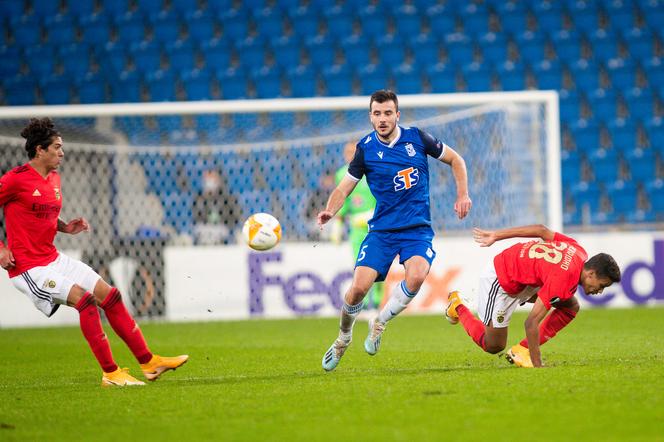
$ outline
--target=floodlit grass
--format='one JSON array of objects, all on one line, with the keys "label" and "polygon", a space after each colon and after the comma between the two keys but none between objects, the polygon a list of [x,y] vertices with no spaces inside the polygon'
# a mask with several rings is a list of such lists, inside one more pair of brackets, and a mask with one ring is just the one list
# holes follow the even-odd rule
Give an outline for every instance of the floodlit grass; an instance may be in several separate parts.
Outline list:
[{"label": "floodlit grass", "polygon": [[[459,326],[451,326],[441,317],[399,317],[388,325],[380,352],[373,358],[364,353],[362,343],[366,334],[366,321],[355,324],[355,339],[335,372],[325,373],[321,368],[321,357],[336,335],[338,320],[322,319],[171,324],[144,324],[142,328],[154,352],[169,355],[188,353],[191,361],[183,367],[144,387],[105,390],[99,386],[101,374],[78,328],[0,330],[0,440],[337,440],[425,440],[664,440],[664,308],[625,310],[585,310],[556,338],[542,347],[546,368],[539,370],[517,369],[496,356],[483,353]],[[118,363],[139,377],[139,367],[123,345],[106,325]],[[509,345],[523,337],[523,313],[512,319]]]}]

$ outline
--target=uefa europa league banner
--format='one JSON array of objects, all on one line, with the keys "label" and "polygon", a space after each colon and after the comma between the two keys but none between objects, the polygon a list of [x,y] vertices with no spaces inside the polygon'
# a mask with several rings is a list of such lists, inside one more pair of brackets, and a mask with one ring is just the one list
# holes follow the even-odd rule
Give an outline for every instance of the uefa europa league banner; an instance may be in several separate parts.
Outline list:
[{"label": "uefa europa league banner", "polygon": [[[337,316],[343,296],[351,281],[354,260],[348,244],[335,245],[327,243],[284,243],[269,251],[256,252],[243,245],[207,248],[183,247],[167,248],[165,253],[166,267],[166,319],[181,321],[258,318],[283,318],[307,316]],[[579,291],[578,296],[584,308],[596,306],[621,307],[644,305],[664,304],[664,233],[623,233],[619,234],[592,234],[572,235],[585,247],[590,256],[600,252],[612,254],[620,264],[623,274],[622,282],[611,287],[599,296],[587,296]],[[469,238],[439,238],[433,243],[437,256],[427,280],[417,296],[407,309],[409,313],[441,313],[448,291],[458,289],[474,309],[478,275],[497,253],[515,242],[500,242],[489,248],[480,248]],[[386,282],[386,293],[404,278],[403,267],[395,261]]]}]

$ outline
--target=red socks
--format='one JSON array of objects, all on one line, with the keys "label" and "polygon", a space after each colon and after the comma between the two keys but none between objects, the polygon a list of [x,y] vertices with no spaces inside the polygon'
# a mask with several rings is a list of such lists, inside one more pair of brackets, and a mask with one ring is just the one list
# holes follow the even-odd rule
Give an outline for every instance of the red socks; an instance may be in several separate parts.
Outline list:
[{"label": "red socks", "polygon": [[139,363],[143,364],[149,362],[152,356],[140,329],[132,317],[127,310],[122,300],[120,292],[116,288],[112,288],[106,299],[102,302],[100,306],[104,311],[109,322],[116,333],[127,345],[137,359]]},{"label": "red socks", "polygon": [[80,328],[92,351],[98,361],[104,372],[109,373],[119,369],[113,358],[108,340],[103,330],[99,313],[94,298],[90,293],[86,292],[74,307],[79,311],[80,321]]},{"label": "red socks", "polygon": [[455,309],[462,325],[468,334],[479,347],[486,351],[485,342],[485,325],[470,312],[467,307],[462,304]]},{"label": "red socks", "polygon": [[[576,315],[576,311],[562,307],[561,309],[556,309],[544,319],[540,325],[539,332],[539,344],[542,345],[554,337],[557,333],[574,319]],[[527,338],[520,342],[521,346],[528,348]]]}]

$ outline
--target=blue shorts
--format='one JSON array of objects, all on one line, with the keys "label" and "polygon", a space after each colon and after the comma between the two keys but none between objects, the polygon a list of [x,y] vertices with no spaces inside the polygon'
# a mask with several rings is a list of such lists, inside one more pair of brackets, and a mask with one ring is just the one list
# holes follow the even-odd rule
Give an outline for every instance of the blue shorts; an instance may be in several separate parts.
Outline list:
[{"label": "blue shorts", "polygon": [[414,256],[420,256],[426,259],[431,266],[436,254],[432,247],[433,231],[430,226],[421,226],[397,231],[373,231],[368,233],[360,248],[355,266],[364,266],[372,268],[378,272],[377,282],[385,279],[395,257],[399,255],[401,264]]}]

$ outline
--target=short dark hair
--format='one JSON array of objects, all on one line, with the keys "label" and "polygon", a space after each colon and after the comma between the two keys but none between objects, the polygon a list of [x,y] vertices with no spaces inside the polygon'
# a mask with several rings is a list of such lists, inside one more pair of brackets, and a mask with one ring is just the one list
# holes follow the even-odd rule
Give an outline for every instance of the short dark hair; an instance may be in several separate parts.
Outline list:
[{"label": "short dark hair", "polygon": [[591,258],[584,264],[584,268],[590,270],[594,270],[596,274],[599,278],[608,278],[613,282],[621,282],[621,272],[619,266],[611,255],[604,253],[599,253]]},{"label": "short dark hair", "polygon": [[389,101],[393,101],[395,104],[397,112],[398,110],[398,99],[396,93],[390,90],[386,89],[381,89],[383,90],[378,90],[374,92],[371,96],[370,103],[370,111],[374,101],[379,103],[383,103]]},{"label": "short dark hair", "polygon": [[36,155],[36,150],[38,146],[40,146],[45,149],[52,143],[54,138],[60,136],[60,132],[56,129],[52,119],[45,117],[40,119],[34,118],[30,119],[29,123],[21,132],[21,136],[26,139],[25,148],[30,159],[33,159]]}]

